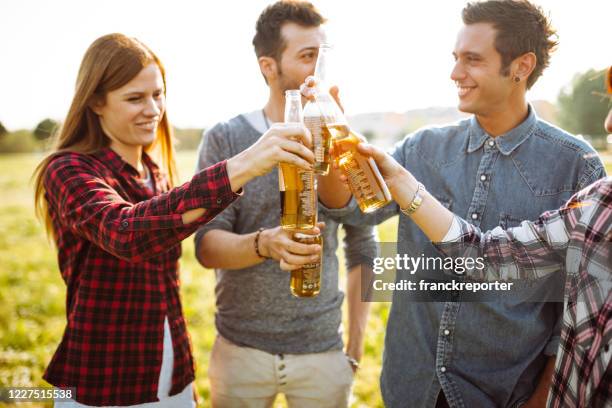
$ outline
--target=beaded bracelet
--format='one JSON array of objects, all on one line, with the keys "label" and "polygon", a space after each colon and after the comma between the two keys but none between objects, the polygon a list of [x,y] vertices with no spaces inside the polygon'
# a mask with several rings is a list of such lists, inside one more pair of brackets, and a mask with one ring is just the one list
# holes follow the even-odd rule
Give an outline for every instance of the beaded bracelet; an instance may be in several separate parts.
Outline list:
[{"label": "beaded bracelet", "polygon": [[269,259],[269,257],[264,256],[260,253],[259,248],[259,239],[261,232],[265,229],[263,228],[259,228],[256,234],[254,241],[254,246],[256,254],[258,257],[266,259]]}]

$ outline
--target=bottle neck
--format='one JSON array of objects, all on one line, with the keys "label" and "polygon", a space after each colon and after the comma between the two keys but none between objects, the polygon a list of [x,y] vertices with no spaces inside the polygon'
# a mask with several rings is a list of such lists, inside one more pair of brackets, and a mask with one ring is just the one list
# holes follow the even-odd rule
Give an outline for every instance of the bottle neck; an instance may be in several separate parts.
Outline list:
[{"label": "bottle neck", "polygon": [[328,85],[328,56],[329,48],[320,48],[315,69],[314,75],[317,79],[318,85],[319,88],[324,89],[327,93]]}]

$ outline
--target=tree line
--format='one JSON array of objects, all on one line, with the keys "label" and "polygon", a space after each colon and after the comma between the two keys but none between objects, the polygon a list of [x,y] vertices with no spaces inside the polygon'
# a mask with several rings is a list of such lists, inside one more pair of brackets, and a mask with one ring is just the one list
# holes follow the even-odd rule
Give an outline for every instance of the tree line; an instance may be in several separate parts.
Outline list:
[{"label": "tree line", "polygon": [[[62,123],[50,118],[46,118],[40,122],[34,129],[22,129],[10,132],[0,121],[0,153],[14,153],[43,152],[49,150],[52,146],[54,141],[54,137],[57,133]],[[202,136],[203,129],[184,129],[175,127],[174,132],[176,143],[176,148],[180,150],[193,150],[197,148]]]},{"label": "tree line", "polygon": [[[612,99],[606,92],[604,88],[604,78],[607,70],[599,70],[591,69],[586,72],[577,74],[569,85],[559,93],[557,100],[557,120],[561,127],[571,133],[585,136],[598,148],[606,148],[606,134],[601,125],[608,112]],[[47,117],[31,130],[24,129],[11,132],[0,121],[0,153],[34,152],[48,150],[52,145],[53,137],[59,128],[61,123]],[[175,128],[175,136],[177,140],[177,150],[191,150],[197,148],[202,134],[202,129],[185,129]],[[378,135],[366,135],[370,138]]]}]

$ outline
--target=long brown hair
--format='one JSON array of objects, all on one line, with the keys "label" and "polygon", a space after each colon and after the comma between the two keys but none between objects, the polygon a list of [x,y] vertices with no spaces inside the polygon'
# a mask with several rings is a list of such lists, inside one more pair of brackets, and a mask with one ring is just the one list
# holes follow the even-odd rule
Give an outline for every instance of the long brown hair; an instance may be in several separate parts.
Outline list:
[{"label": "long brown hair", "polygon": [[[47,232],[55,236],[45,196],[44,179],[47,168],[52,159],[62,152],[93,153],[110,145],[110,140],[103,132],[98,118],[91,107],[96,100],[104,101],[108,92],[118,89],[133,79],[145,67],[154,62],[159,67],[164,85],[164,95],[166,90],[165,70],[160,60],[149,48],[138,40],[116,33],[100,37],[91,44],[84,56],[78,73],[75,92],[69,110],[57,137],[53,150],[36,168],[33,175],[35,187],[35,207],[37,216],[44,222]],[[171,187],[176,183],[177,173],[174,158],[173,136],[165,111],[157,128],[156,140],[144,150],[160,163],[160,166],[167,174]]]}]

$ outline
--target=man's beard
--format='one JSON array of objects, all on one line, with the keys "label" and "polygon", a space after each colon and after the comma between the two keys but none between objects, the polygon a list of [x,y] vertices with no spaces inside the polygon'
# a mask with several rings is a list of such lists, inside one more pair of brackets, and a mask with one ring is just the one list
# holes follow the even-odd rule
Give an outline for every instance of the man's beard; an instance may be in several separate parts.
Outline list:
[{"label": "man's beard", "polygon": [[284,75],[281,69],[279,67],[278,74],[280,88],[284,94],[285,91],[290,90],[295,90],[299,89],[302,83],[294,80]]}]

